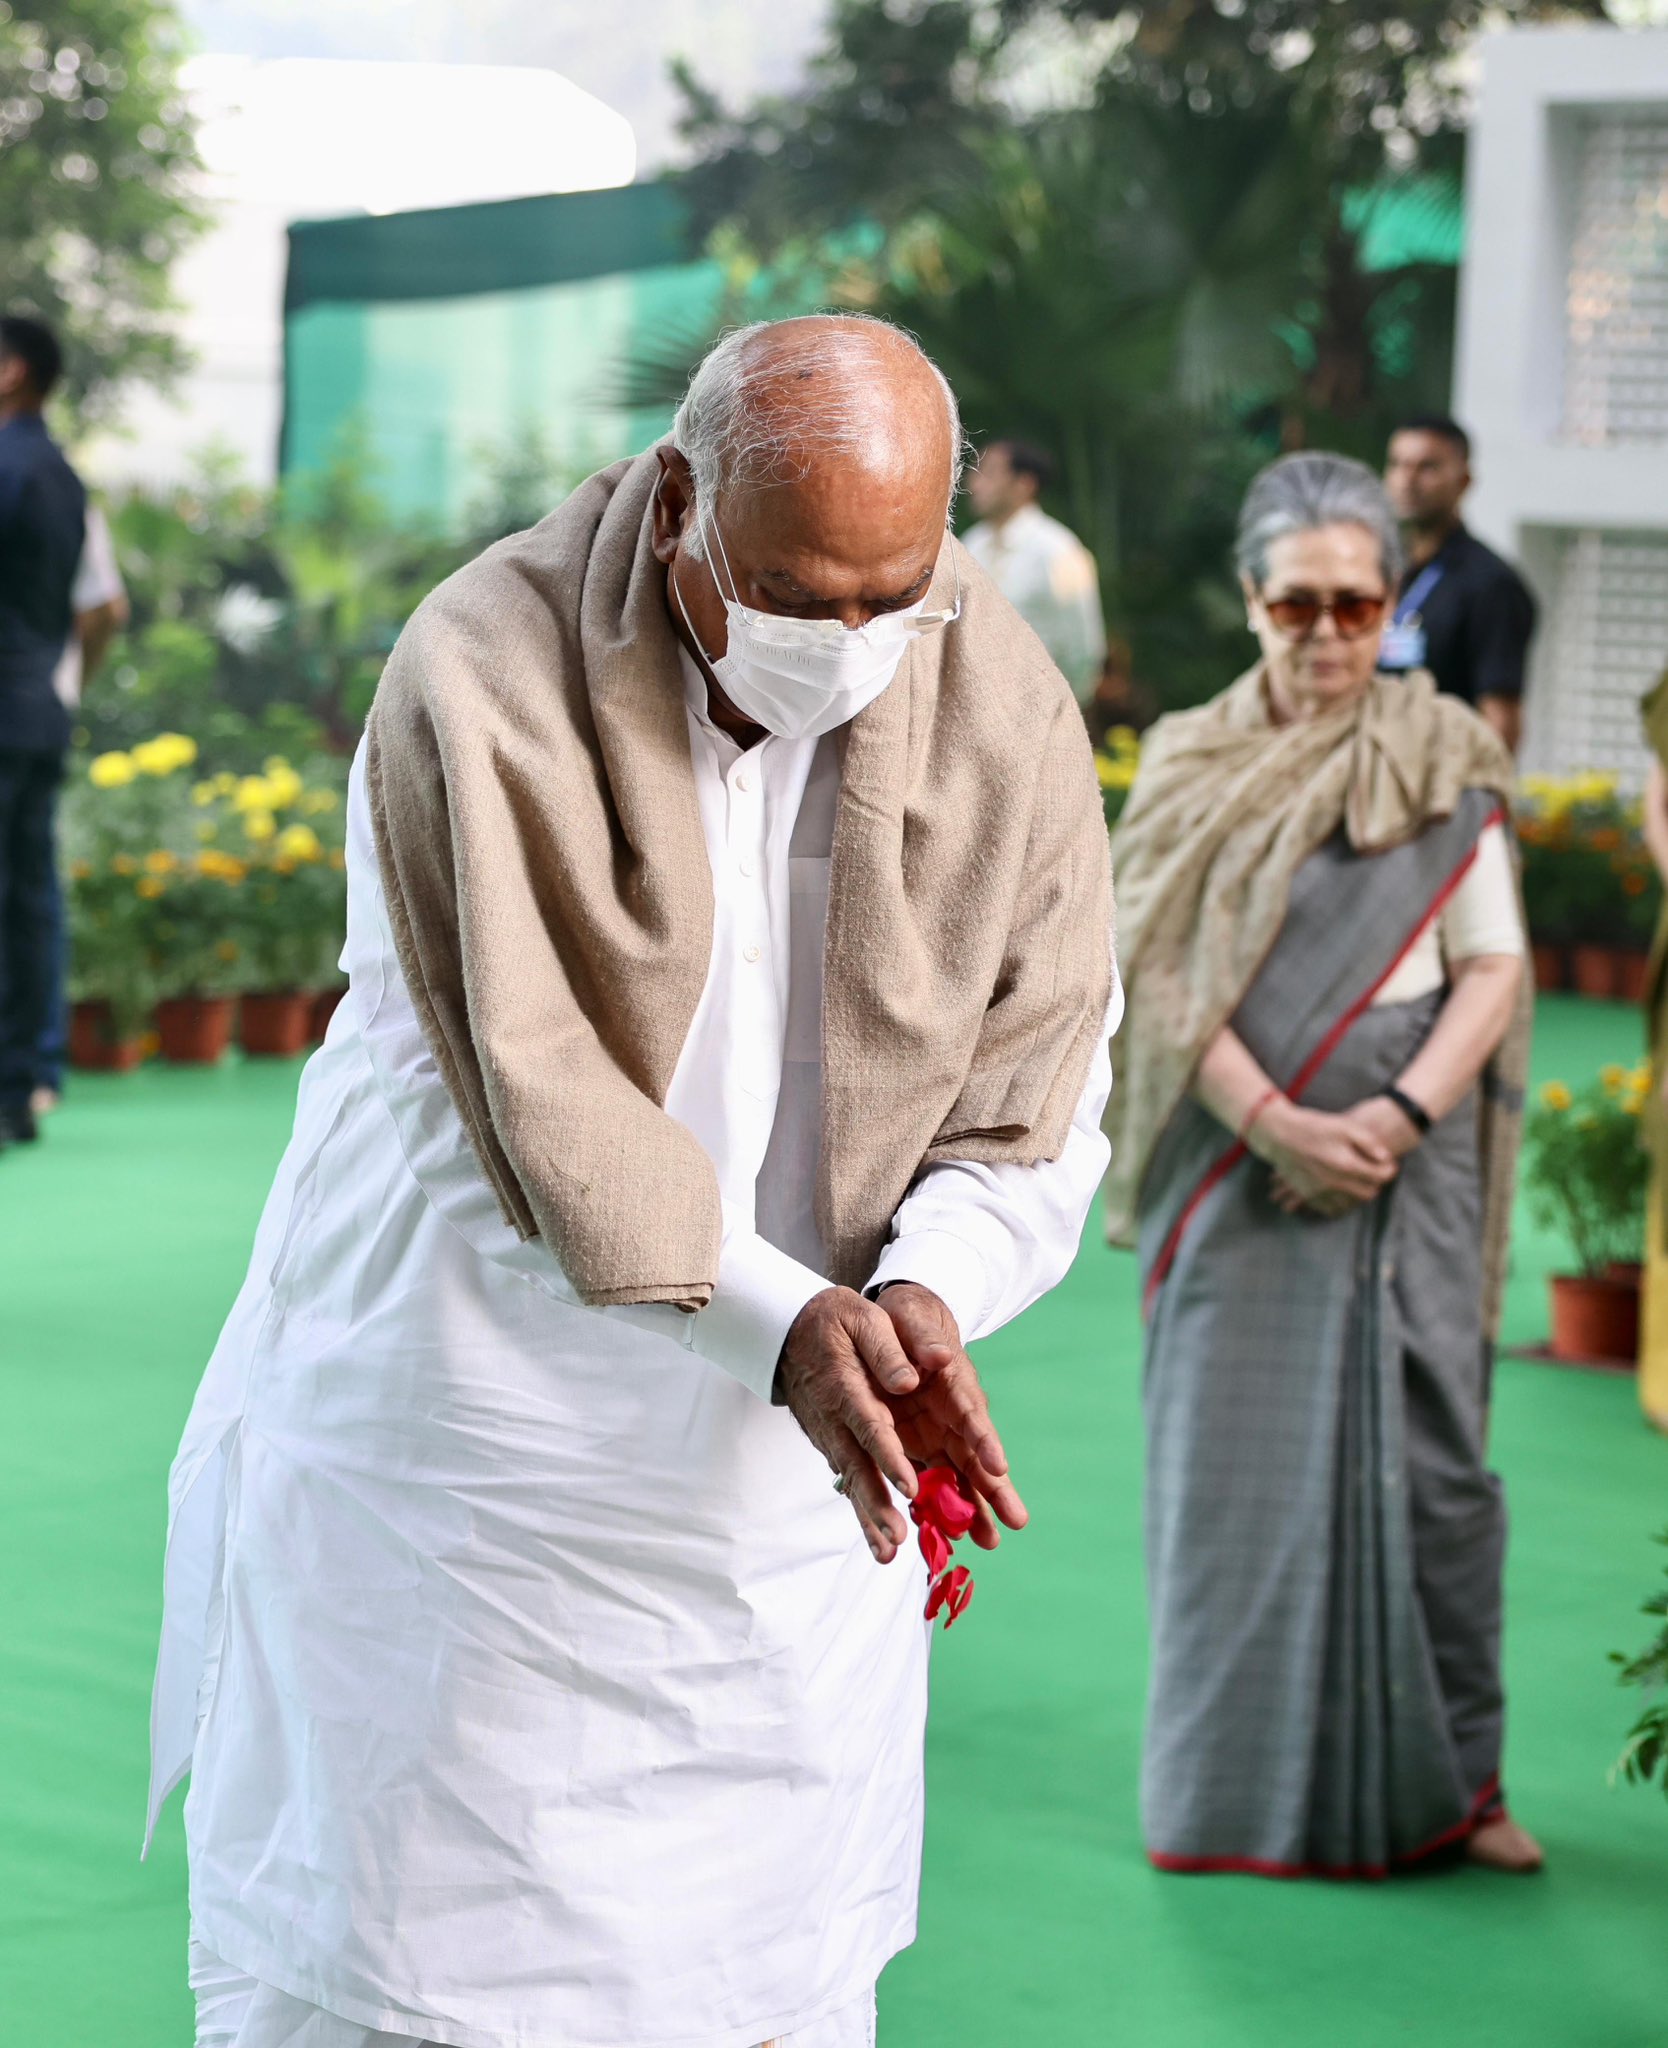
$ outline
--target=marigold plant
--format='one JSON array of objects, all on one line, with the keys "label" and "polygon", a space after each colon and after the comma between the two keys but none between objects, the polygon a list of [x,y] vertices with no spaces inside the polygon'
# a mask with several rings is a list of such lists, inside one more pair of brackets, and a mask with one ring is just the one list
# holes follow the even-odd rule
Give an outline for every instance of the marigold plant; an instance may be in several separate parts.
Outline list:
[{"label": "marigold plant", "polygon": [[1648,1064],[1635,1067],[1607,1066],[1591,1081],[1575,1090],[1559,1080],[1546,1083],[1530,1106],[1526,1120],[1524,1182],[1532,1214],[1540,1227],[1559,1230],[1576,1256],[1582,1274],[1598,1277],[1617,1264],[1637,1264],[1642,1258],[1649,1161],[1641,1140],[1641,1119],[1651,1084]]},{"label": "marigold plant", "polygon": [[1643,838],[1641,806],[1622,797],[1616,777],[1592,772],[1568,778],[1528,776],[1521,785],[1517,810],[1525,899],[1533,937],[1551,944],[1591,943],[1642,950],[1650,944],[1661,900],[1661,887]]}]

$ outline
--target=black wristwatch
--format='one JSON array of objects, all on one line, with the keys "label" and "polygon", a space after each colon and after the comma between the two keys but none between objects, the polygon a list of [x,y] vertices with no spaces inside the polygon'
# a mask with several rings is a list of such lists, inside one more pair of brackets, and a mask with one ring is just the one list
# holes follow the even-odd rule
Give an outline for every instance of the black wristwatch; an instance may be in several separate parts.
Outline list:
[{"label": "black wristwatch", "polygon": [[1433,1120],[1424,1108],[1398,1086],[1391,1083],[1380,1090],[1381,1096],[1390,1101],[1415,1128],[1421,1137],[1428,1136],[1433,1126]]}]

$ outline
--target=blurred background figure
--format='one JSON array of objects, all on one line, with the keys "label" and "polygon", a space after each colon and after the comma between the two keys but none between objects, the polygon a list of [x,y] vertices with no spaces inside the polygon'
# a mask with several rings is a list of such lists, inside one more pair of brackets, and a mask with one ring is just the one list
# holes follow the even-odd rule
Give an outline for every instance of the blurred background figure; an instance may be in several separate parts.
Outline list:
[{"label": "blurred background figure", "polygon": [[54,817],[72,721],[54,682],[74,625],[74,584],[85,536],[86,494],[47,429],[41,412],[62,371],[62,357],[55,335],[40,321],[0,317],[0,1145],[31,1140],[39,1133],[31,1098],[38,1084],[38,1059],[56,998],[62,917],[55,863]]},{"label": "blurred background figure", "polygon": [[964,535],[964,544],[1042,641],[1082,704],[1091,698],[1106,650],[1106,638],[1095,558],[1067,527],[1044,512],[1038,500],[1053,480],[1054,464],[1045,451],[1019,440],[1001,440],[988,445],[968,480],[967,491],[979,521]]},{"label": "blurred background figure", "polygon": [[1147,1544],[1153,1647],[1142,1800],[1149,1855],[1162,1869],[1377,1876],[1445,1846],[1512,1872],[1539,1868],[1541,1851],[1501,1804],[1500,1601],[1505,1528],[1500,1482],[1485,1466],[1485,1416],[1527,1051],[1526,947],[1504,827],[1513,766],[1494,732],[1429,682],[1377,674],[1381,628],[1400,568],[1398,534],[1379,481],[1360,463],[1318,453],[1281,460],[1252,483],[1235,552],[1261,661],[1213,703],[1160,721],[1113,842],[1128,1022],[1116,1045],[1108,1222],[1115,1240],[1138,1238],[1146,1305]]},{"label": "blurred background figure", "polygon": [[1134,675],[1131,646],[1121,635],[1108,640],[1107,649],[1083,712],[1093,746],[1104,751],[1109,734],[1121,728],[1140,734],[1154,722],[1160,712],[1154,692]]},{"label": "blurred background figure", "polygon": [[[73,626],[54,675],[55,691],[72,718],[81,704],[83,691],[101,667],[113,641],[129,621],[129,603],[108,521],[97,504],[87,503],[84,545],[72,592]],[[68,1005],[66,992],[68,938],[62,891],[55,892],[56,919],[53,961],[53,985],[46,1026],[41,1037],[30,1107],[37,1119],[58,1106],[68,1054]]]},{"label": "blurred background figure", "polygon": [[1431,413],[1406,419],[1390,436],[1384,484],[1402,530],[1406,565],[1381,655],[1382,667],[1392,671],[1430,670],[1440,689],[1473,705],[1516,753],[1522,737],[1522,706],[1528,654],[1536,623],[1536,604],[1520,573],[1467,530],[1460,511],[1472,481],[1469,437],[1455,420]]},{"label": "blurred background figure", "polygon": [[[1668,905],[1664,904],[1651,957],[1646,993],[1647,1021],[1653,1084],[1645,1116],[1645,1138],[1653,1162],[1646,1218],[1645,1276],[1641,1304],[1639,1398],[1646,1419],[1656,1428],[1668,1433],[1668,1192],[1664,1176],[1668,1161]],[[1667,669],[1642,703],[1644,730],[1652,754],[1643,798],[1642,830],[1658,874],[1668,883],[1668,673]]]}]

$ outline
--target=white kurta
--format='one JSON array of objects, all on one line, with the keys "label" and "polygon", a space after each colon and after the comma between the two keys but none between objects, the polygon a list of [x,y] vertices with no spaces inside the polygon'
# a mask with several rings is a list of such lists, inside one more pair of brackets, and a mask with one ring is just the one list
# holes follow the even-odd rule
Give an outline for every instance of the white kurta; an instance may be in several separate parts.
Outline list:
[{"label": "white kurta", "polygon": [[[823,929],[839,744],[771,739],[744,755],[709,723],[691,664],[689,730],[716,896],[712,968],[666,1103],[713,1156],[725,1209],[718,1290],[702,1313],[580,1306],[548,1249],[506,1225],[425,1045],[395,957],[357,762],[349,801],[348,995],[301,1083],[295,1131],[262,1218],[250,1271],[201,1386],[172,1477],[166,1606],[153,1719],[153,1809],[187,1770],[194,1933],[223,1963],[360,2026],[471,2048],[751,2048],[857,2001],[915,1929],[928,1634],[918,1556],[877,1567],[819,1455],[767,1391],[787,1326],[824,1280],[811,1205],[817,1142]],[[1061,1159],[1035,1168],[938,1166],[905,1199],[876,1277],[916,1278],[944,1296],[970,1339],[994,1329],[1055,1283],[1069,1265],[1107,1154],[1099,1126],[1111,1072],[1101,1049]]]},{"label": "white kurta", "polygon": [[1097,569],[1093,556],[1071,530],[1030,503],[1001,523],[979,522],[962,537],[964,546],[1036,633],[1082,702],[1090,697],[1107,648]]}]

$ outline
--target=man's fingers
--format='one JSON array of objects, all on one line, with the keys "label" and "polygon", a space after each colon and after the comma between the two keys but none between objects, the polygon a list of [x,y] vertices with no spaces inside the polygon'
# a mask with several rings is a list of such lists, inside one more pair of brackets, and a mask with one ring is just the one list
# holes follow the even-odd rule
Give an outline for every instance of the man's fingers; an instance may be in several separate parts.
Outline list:
[{"label": "man's fingers", "polygon": [[993,1550],[1001,1543],[1000,1531],[988,1504],[976,1488],[973,1493],[974,1517],[969,1533],[974,1544],[984,1550]]},{"label": "man's fingers", "polygon": [[889,1563],[907,1539],[907,1529],[879,1469],[850,1430],[839,1424],[833,1425],[828,1453],[845,1483],[843,1488],[878,1562]]},{"label": "man's fingers", "polygon": [[987,1398],[970,1359],[963,1357],[942,1376],[941,1383],[962,1437],[986,1472],[994,1478],[1005,1477],[1010,1467],[998,1433],[990,1416]]},{"label": "man's fingers", "polygon": [[863,1314],[851,1317],[850,1336],[858,1356],[868,1374],[889,1394],[900,1395],[910,1393],[919,1385],[919,1374],[906,1355],[889,1314],[876,1306],[861,1302]]},{"label": "man's fingers", "polygon": [[[1010,1478],[993,1476],[984,1469],[970,1446],[957,1435],[951,1434],[948,1456],[978,1504],[981,1498],[1005,1526],[1016,1530],[1025,1526],[1029,1518],[1028,1510]],[[976,1521],[974,1533],[976,1542],[980,1540]],[[980,1547],[995,1548],[994,1540]]]},{"label": "man's fingers", "polygon": [[890,1320],[909,1358],[930,1370],[950,1364],[959,1349],[959,1334],[945,1304],[929,1290],[914,1283],[902,1282],[887,1288],[879,1298],[879,1305]]},{"label": "man's fingers", "polygon": [[840,1421],[875,1467],[907,1498],[913,1499],[919,1487],[915,1469],[900,1440],[891,1416],[863,1379],[856,1379],[843,1396]]}]

